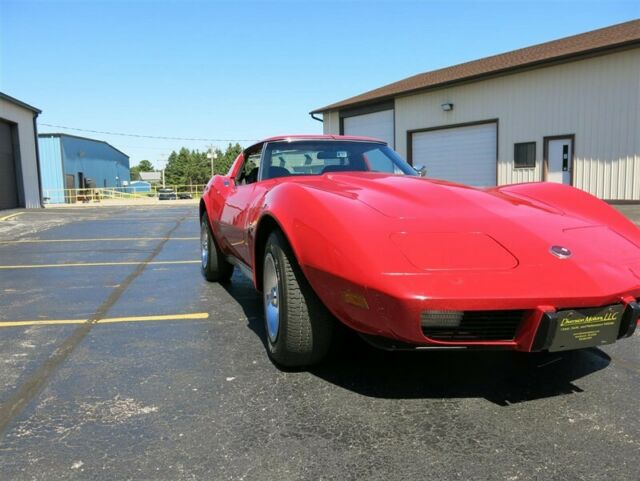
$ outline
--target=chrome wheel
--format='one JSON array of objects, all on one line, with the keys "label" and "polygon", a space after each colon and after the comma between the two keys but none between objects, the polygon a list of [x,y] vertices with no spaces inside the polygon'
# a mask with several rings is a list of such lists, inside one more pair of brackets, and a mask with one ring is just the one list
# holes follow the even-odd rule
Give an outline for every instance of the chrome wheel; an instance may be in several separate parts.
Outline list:
[{"label": "chrome wheel", "polygon": [[267,333],[272,344],[277,340],[280,324],[279,296],[278,277],[274,258],[271,253],[266,253],[264,264],[263,291]]},{"label": "chrome wheel", "polygon": [[209,236],[207,227],[206,223],[206,219],[203,219],[201,223],[201,259],[202,267],[206,268],[208,264],[209,250]]}]

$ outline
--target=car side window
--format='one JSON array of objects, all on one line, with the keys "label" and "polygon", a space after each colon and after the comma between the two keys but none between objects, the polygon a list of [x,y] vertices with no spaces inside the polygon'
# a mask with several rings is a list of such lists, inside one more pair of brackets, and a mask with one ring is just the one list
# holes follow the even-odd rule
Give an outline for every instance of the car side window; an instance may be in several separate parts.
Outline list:
[{"label": "car side window", "polygon": [[257,181],[259,172],[262,149],[262,144],[245,152],[244,155],[245,160],[240,170],[236,180],[238,185],[248,185]]},{"label": "car side window", "polygon": [[391,159],[384,154],[380,149],[373,149],[364,153],[369,169],[373,171],[380,172],[392,173],[397,174],[401,174],[402,172],[394,163]]}]

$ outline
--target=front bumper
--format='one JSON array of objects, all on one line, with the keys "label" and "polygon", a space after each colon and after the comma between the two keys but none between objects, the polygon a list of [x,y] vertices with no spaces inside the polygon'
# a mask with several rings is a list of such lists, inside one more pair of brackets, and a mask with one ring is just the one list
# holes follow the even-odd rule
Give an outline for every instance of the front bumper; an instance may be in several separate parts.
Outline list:
[{"label": "front bumper", "polygon": [[[559,321],[558,308],[543,305],[521,310],[483,310],[464,311],[465,317],[471,320],[466,326],[463,319],[461,326],[457,330],[428,328],[418,320],[420,314],[426,311],[416,312],[415,308],[409,308],[404,315],[396,315],[386,321],[390,331],[385,336],[407,343],[423,346],[450,348],[504,349],[527,352],[544,351],[548,350],[558,332],[557,326]],[[617,304],[624,304],[624,310],[616,340],[632,336],[640,319],[640,305],[635,298],[622,298]],[[399,314],[400,308],[394,311]],[[602,307],[596,305],[587,307]],[[588,344],[584,347],[594,347]]]},{"label": "front bumper", "polygon": [[[547,350],[556,332],[557,312],[569,309],[582,309],[621,304],[625,306],[617,339],[629,337],[634,333],[640,318],[639,291],[634,288],[631,292],[582,297],[512,298],[506,297],[500,298],[466,299],[462,297],[438,299],[417,295],[404,289],[405,295],[385,293],[353,283],[321,271],[307,270],[307,274],[315,290],[332,313],[346,325],[367,336],[393,348],[402,348],[497,349],[530,352]],[[473,329],[462,330],[462,335],[434,335],[432,330],[425,329],[421,319],[424,313],[433,309],[445,311],[463,311]]]},{"label": "front bumper", "polygon": [[[479,349],[510,350],[529,352],[547,351],[552,347],[558,328],[560,320],[558,312],[533,310],[531,311],[522,311],[522,315],[513,331],[513,335],[506,336],[502,339],[495,339],[501,335],[496,333],[496,328],[500,333],[504,331],[503,327],[488,327],[475,333],[468,330],[461,329],[468,339],[455,341],[445,341],[430,336],[423,325],[423,339],[401,339],[397,336],[391,337],[385,337],[377,335],[362,334],[363,338],[370,344],[375,347],[386,350],[456,349]],[[640,321],[640,304],[636,302],[629,302],[625,306],[616,340],[631,337],[635,332],[637,326]],[[492,314],[500,311],[477,311],[473,313],[490,319]],[[482,334],[487,334],[487,339],[482,339]],[[583,347],[595,347],[592,345],[587,345]],[[513,311],[509,311],[510,317]]]}]

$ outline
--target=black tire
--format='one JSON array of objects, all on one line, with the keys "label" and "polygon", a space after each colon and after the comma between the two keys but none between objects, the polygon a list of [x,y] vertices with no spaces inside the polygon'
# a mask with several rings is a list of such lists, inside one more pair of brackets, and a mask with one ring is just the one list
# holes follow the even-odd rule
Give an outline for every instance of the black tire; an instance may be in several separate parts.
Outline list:
[{"label": "black tire", "polygon": [[201,237],[200,241],[201,251],[201,271],[206,280],[212,282],[228,282],[233,274],[234,266],[227,261],[218,246],[215,238],[212,233],[206,212],[201,216]]},{"label": "black tire", "polygon": [[[290,368],[301,368],[316,364],[323,360],[330,348],[334,321],[332,316],[315,293],[304,276],[287,241],[281,232],[275,230],[268,238],[264,252],[263,285],[263,300],[268,353],[273,362],[277,365]],[[268,307],[272,305],[273,293],[268,291],[268,285],[273,285],[273,279],[267,280],[267,262],[275,264],[268,270],[275,269],[277,280],[277,307],[279,322],[275,337],[269,327]]]}]

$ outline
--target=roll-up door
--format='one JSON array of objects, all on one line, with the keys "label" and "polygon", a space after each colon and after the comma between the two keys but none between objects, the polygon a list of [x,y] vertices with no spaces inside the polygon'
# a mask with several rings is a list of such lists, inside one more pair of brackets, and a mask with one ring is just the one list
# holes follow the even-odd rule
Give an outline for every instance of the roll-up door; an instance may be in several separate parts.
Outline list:
[{"label": "roll-up door", "polygon": [[427,169],[427,176],[474,186],[496,186],[497,146],[497,126],[495,122],[411,133],[412,162],[414,166],[425,165]]},{"label": "roll-up door", "polygon": [[0,209],[11,209],[19,206],[15,159],[12,137],[12,125],[0,120]]},{"label": "roll-up door", "polygon": [[394,109],[366,114],[346,117],[343,120],[343,130],[345,135],[364,136],[372,137],[386,141],[391,148],[395,148],[394,135]]}]

